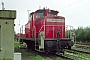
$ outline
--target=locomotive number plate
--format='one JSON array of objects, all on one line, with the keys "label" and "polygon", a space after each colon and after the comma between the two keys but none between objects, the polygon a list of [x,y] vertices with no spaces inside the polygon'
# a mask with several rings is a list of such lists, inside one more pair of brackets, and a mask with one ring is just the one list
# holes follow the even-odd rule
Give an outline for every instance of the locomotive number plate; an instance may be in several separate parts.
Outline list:
[{"label": "locomotive number plate", "polygon": [[64,19],[47,19],[47,22],[65,22]]}]

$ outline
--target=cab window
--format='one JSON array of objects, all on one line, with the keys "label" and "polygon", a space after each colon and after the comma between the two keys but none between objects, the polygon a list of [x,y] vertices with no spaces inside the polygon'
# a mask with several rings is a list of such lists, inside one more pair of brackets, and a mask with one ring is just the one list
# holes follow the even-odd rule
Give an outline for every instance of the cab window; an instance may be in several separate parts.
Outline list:
[{"label": "cab window", "polygon": [[50,16],[56,16],[58,12],[54,11],[50,11]]},{"label": "cab window", "polygon": [[56,16],[56,14],[50,13],[50,16]]},{"label": "cab window", "polygon": [[40,13],[36,13],[36,18],[40,18],[44,16],[44,13],[42,12],[38,12]]}]

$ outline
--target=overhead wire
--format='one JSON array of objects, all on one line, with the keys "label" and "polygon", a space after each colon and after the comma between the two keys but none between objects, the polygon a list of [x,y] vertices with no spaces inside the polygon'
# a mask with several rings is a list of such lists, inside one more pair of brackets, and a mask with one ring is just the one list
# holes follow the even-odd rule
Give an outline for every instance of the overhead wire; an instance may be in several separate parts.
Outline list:
[{"label": "overhead wire", "polygon": [[59,13],[64,13],[74,11],[72,10],[80,11],[78,10],[86,7],[90,7],[90,3],[89,5],[79,6],[81,7],[76,7],[76,10],[75,8],[62,12]]},{"label": "overhead wire", "polygon": [[[90,6],[90,4],[88,5],[81,6],[77,8],[77,11],[79,11],[79,9],[84,8]],[[70,14],[72,10],[73,12],[73,9],[74,9],[75,12],[75,9],[76,8],[74,8],[69,10],[63,13],[66,13],[70,11]],[[79,0],[81,1],[77,1],[80,2],[85,1],[83,0]],[[61,12],[60,12],[60,13],[64,14]],[[75,13],[75,14],[76,14],[77,13]]]},{"label": "overhead wire", "polygon": [[61,10],[66,9],[66,8],[76,4],[81,2],[85,0],[81,0],[79,1],[78,1],[69,5],[62,8],[61,9]]},{"label": "overhead wire", "polygon": [[[73,20],[74,19],[75,20],[76,19],[76,20],[80,20],[81,19],[84,20],[85,18],[87,18],[87,20],[90,20],[89,15],[87,16],[87,12],[88,14],[90,13],[90,9],[84,9],[84,8],[86,8],[86,7],[89,8],[90,4],[89,5],[85,4],[86,5],[80,6],[80,7],[75,7],[75,8],[68,10],[65,11],[64,9],[69,8],[72,6],[78,3],[71,4],[63,8],[62,10],[64,10],[64,11],[60,12],[64,14],[63,12],[65,12],[65,13],[69,13],[68,15],[65,16],[67,20],[67,18]],[[78,1],[79,4],[81,2],[86,0],[80,0],[80,1]],[[74,12],[76,10],[80,12]],[[73,14],[70,14],[72,10]],[[83,11],[81,9],[83,9]],[[75,8],[77,8],[75,9]],[[87,10],[85,11],[85,10]],[[70,11],[70,13],[69,12]],[[74,10],[74,11],[73,10]],[[79,10],[80,10],[80,11]],[[73,21],[72,21],[73,22]],[[74,22],[75,22],[75,21]]]},{"label": "overhead wire", "polygon": [[79,20],[83,19],[87,18],[85,19],[90,20],[89,16],[85,15],[88,13],[90,13],[90,11],[80,14],[78,14],[74,16],[68,16],[70,17],[66,16],[65,17],[66,19],[70,19],[72,20],[75,19],[73,20],[81,19]]},{"label": "overhead wire", "polygon": [[[84,15],[85,17],[87,13],[90,13],[90,11],[85,11],[87,12],[82,13],[84,12],[77,14],[75,14],[73,15],[74,14],[68,15],[63,16],[66,18],[73,19],[75,19],[77,17],[82,17],[82,19]],[[89,17],[88,15],[87,17]]]},{"label": "overhead wire", "polygon": [[[70,14],[68,16],[73,17],[73,16],[76,17],[76,16],[81,16],[81,15],[84,15],[90,11],[87,11],[85,12],[84,10],[83,12],[79,12],[79,14],[78,13],[75,13],[70,15]],[[77,8],[77,11],[79,11],[80,9],[83,9],[83,8],[88,7],[90,6],[90,4],[88,5],[81,6]],[[74,11],[76,10],[74,8],[69,10],[67,10],[71,12],[74,9]],[[84,0],[80,0],[80,1],[78,1],[78,3],[84,1]],[[77,4],[77,3],[71,4],[71,5]],[[67,13],[67,12],[66,13]],[[83,13],[84,12],[84,13]]]},{"label": "overhead wire", "polygon": [[90,9],[87,11],[80,11],[75,13],[71,13],[67,15],[69,16],[73,16],[76,15],[77,17],[78,14],[81,15],[79,14],[83,15],[81,14],[86,13],[90,11]]}]

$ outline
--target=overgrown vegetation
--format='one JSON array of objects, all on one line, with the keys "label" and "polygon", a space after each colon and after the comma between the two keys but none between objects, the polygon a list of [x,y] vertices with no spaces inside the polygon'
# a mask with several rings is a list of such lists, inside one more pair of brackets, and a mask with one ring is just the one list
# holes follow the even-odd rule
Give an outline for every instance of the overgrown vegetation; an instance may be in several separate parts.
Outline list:
[{"label": "overgrown vegetation", "polygon": [[77,53],[79,54],[70,53],[65,51],[65,55],[66,54],[69,56],[73,56],[74,60],[76,57],[76,60],[79,60],[77,59],[82,60],[90,60],[90,55],[88,54],[81,54]]},{"label": "overgrown vegetation", "polygon": [[0,60],[12,60],[14,59],[8,58],[7,59],[5,58],[1,59]]},{"label": "overgrown vegetation", "polygon": [[[89,43],[90,41],[90,27],[84,27],[86,28],[80,27],[76,28],[78,29],[74,29],[76,30],[72,32],[75,32],[76,40],[76,42],[87,43]],[[66,30],[68,31],[66,33],[69,38],[70,36],[70,30]],[[69,32],[69,33],[68,34],[68,32]]]},{"label": "overgrown vegetation", "polygon": [[[15,41],[14,44],[15,49],[20,49],[20,51],[21,53],[27,56],[32,60],[62,60],[62,58],[58,57],[53,57],[52,59],[48,57],[44,57],[36,53],[34,52],[36,51],[29,51],[26,49],[21,49],[18,47],[20,46],[19,42]],[[24,45],[25,45],[25,44],[24,43]],[[22,45],[22,47],[23,47],[23,46]]]},{"label": "overgrown vegetation", "polygon": [[14,44],[14,48],[18,48],[20,46],[19,41],[18,43],[15,39]]},{"label": "overgrown vegetation", "polygon": [[76,41],[79,42],[85,42],[83,43],[87,42],[85,43],[90,42],[90,27],[84,27],[86,28],[81,27],[77,27],[79,28],[75,30],[76,36]]}]

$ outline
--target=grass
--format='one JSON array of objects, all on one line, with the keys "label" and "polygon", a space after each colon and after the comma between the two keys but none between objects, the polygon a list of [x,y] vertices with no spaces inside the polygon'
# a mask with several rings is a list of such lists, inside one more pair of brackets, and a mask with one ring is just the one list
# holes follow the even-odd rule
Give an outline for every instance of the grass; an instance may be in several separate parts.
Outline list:
[{"label": "grass", "polygon": [[90,55],[88,54],[77,54],[78,57],[85,58],[90,60]]},{"label": "grass", "polygon": [[35,60],[42,60],[44,58],[39,55],[36,55],[35,58]]},{"label": "grass", "polygon": [[[53,57],[52,59],[48,57],[43,57],[40,55],[32,51],[29,51],[22,49],[20,51],[31,59],[34,60],[63,60],[59,57]],[[19,48],[20,45],[19,42],[15,41],[14,44],[14,48],[20,49]]]},{"label": "grass", "polygon": [[62,60],[62,58],[58,57],[57,56],[56,60]]},{"label": "grass", "polygon": [[20,46],[19,42],[15,41],[14,42],[14,48],[18,48]]},{"label": "grass", "polygon": [[1,60],[14,60],[10,58],[2,58],[4,59],[0,59]]},{"label": "grass", "polygon": [[82,59],[86,60],[90,60],[90,55],[88,54],[75,54],[67,52],[64,53],[67,54],[74,56],[76,58],[80,58],[82,60]]}]

